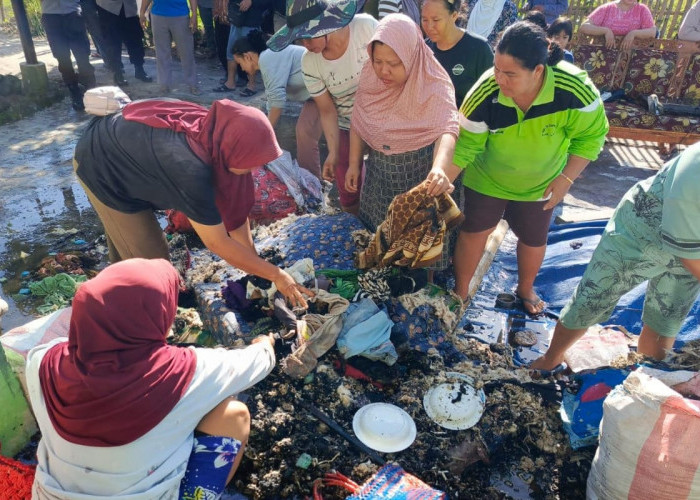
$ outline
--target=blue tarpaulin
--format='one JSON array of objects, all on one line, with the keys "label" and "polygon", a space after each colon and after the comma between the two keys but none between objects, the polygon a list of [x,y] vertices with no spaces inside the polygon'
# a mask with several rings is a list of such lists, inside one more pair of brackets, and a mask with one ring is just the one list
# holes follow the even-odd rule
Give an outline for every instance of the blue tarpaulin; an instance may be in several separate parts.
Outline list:
[{"label": "blue tarpaulin", "polygon": [[[548,310],[558,314],[572,295],[600,239],[607,221],[594,221],[569,224],[553,225],[550,229],[547,250],[543,264],[535,283],[535,288],[540,297],[548,303]],[[513,291],[517,284],[516,237],[509,231],[499,249],[490,270],[484,278],[482,285],[473,302],[476,307],[493,307],[497,293]],[[617,305],[609,321],[604,324],[622,325],[632,333],[638,334],[642,328],[641,316],[646,286],[646,282],[623,296]],[[686,342],[700,338],[700,300],[697,299],[677,338],[676,348]]]}]

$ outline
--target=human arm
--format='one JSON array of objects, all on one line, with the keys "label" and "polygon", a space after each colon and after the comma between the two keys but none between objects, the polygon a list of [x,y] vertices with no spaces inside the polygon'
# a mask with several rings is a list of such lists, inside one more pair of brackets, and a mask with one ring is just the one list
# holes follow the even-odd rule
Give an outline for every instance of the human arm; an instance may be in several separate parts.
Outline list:
[{"label": "human arm", "polygon": [[328,149],[328,154],[322,168],[322,175],[325,180],[329,181],[333,181],[335,177],[335,167],[338,161],[339,139],[339,131],[337,110],[329,92],[326,91],[319,96],[314,96],[313,98],[318,108],[322,127]]},{"label": "human arm", "polygon": [[436,141],[434,146],[433,161],[432,167],[425,181],[428,188],[427,195],[436,196],[443,193],[452,193],[454,189],[453,181],[459,174],[462,170],[453,164],[452,160],[454,154],[456,139],[454,135],[450,133],[443,133]]},{"label": "human arm", "polygon": [[139,16],[140,22],[143,29],[146,29],[147,25],[147,16],[146,14],[152,2],[152,0],[143,0],[140,7]]},{"label": "human arm", "polygon": [[191,15],[190,13],[189,26],[190,30],[194,33],[197,29],[197,22],[198,24],[197,15],[198,0],[189,0]]},{"label": "human arm", "polygon": [[599,36],[603,35],[605,38],[605,46],[610,49],[615,47],[615,36],[611,29],[606,27],[593,24],[589,18],[580,26],[578,31],[583,34],[595,36]]},{"label": "human arm", "polygon": [[681,40],[692,41],[696,42],[700,41],[700,1],[696,1],[686,14],[682,22],[678,32],[678,39]]},{"label": "human arm", "polygon": [[361,174],[361,167],[363,159],[365,147],[366,145],[354,127],[351,127],[350,131],[349,146],[349,166],[345,178],[345,187],[347,191],[353,193],[357,191]]},{"label": "human arm", "polygon": [[635,39],[640,38],[653,38],[656,36],[657,28],[653,26],[648,28],[632,30],[625,35],[620,44],[620,48],[624,50],[631,48],[633,43]]},{"label": "human arm", "polygon": [[249,274],[255,275],[274,282],[277,288],[293,306],[307,307],[307,303],[302,294],[313,295],[309,290],[296,283],[290,275],[281,269],[260,258],[254,250],[245,241],[241,232],[238,237],[232,237],[227,233],[223,223],[212,225],[205,225],[189,219],[194,229],[207,248],[233,266]]},{"label": "human arm", "polygon": [[696,259],[681,258],[680,260],[684,266],[696,279],[700,280],[700,258]]},{"label": "human arm", "polygon": [[258,64],[261,74],[268,102],[268,118],[273,127],[275,127],[286,105],[287,95],[286,89],[291,71],[293,62],[293,58],[284,51],[276,53],[269,50],[265,50],[259,54]]},{"label": "human arm", "polygon": [[228,24],[227,12],[228,0],[214,0],[213,5],[213,14],[214,18],[226,24]]},{"label": "human arm", "polygon": [[586,167],[589,163],[589,160],[575,155],[570,155],[566,165],[562,172],[552,180],[544,192],[543,197],[549,199],[542,210],[549,210],[559,204],[564,198],[576,179]]},{"label": "human arm", "polygon": [[241,12],[245,12],[251,8],[252,4],[252,0],[241,0],[241,1],[239,5],[239,9]]}]

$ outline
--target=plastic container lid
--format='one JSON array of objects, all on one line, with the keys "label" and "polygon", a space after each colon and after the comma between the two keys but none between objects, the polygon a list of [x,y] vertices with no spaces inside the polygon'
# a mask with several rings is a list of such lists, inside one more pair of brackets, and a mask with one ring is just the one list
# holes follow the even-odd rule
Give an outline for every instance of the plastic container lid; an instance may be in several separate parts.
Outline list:
[{"label": "plastic container lid", "polygon": [[386,403],[372,403],[359,409],[353,417],[353,431],[360,441],[369,447],[379,452],[390,453],[401,451],[409,447],[415,439],[417,432],[415,423],[408,413],[394,405]]},{"label": "plastic container lid", "polygon": [[423,400],[425,411],[432,420],[443,427],[452,430],[463,430],[473,427],[480,419],[483,413],[486,399],[484,391],[475,389],[473,379],[463,374],[449,371],[446,376],[454,381],[437,385],[427,391]]}]

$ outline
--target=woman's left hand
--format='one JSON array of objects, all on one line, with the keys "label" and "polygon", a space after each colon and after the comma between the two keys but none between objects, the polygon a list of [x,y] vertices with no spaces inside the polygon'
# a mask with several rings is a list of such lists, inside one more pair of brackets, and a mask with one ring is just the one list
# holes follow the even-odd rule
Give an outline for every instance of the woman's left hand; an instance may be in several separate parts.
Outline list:
[{"label": "woman's left hand", "polygon": [[189,22],[189,26],[190,30],[192,33],[196,32],[197,28],[197,19],[196,15],[192,15],[190,18]]},{"label": "woman's left hand", "polygon": [[560,203],[568,192],[572,184],[562,176],[558,175],[549,185],[546,189],[543,195],[544,198],[550,197],[545,205],[544,204],[543,210],[548,210],[554,207]]},{"label": "woman's left hand", "polygon": [[627,50],[631,48],[633,44],[635,38],[635,34],[634,30],[626,34],[624,38],[622,40],[620,44],[620,48],[623,50]]},{"label": "woman's left hand", "polygon": [[449,179],[445,172],[439,169],[435,169],[430,171],[424,182],[428,189],[427,194],[431,196],[437,196],[444,193],[448,193],[449,194],[453,192],[455,188],[453,184]]}]

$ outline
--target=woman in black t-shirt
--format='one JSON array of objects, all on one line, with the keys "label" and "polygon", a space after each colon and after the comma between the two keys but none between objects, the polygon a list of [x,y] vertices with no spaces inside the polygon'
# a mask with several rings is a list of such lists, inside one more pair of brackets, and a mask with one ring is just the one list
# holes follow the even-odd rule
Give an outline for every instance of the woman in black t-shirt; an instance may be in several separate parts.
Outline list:
[{"label": "woman in black t-shirt", "polygon": [[481,75],[485,71],[493,66],[493,53],[491,47],[485,39],[470,34],[458,27],[456,23],[460,13],[461,0],[455,0],[451,3],[446,0],[425,0],[422,5],[421,16],[421,26],[428,37],[427,44],[432,50],[436,58],[447,72],[455,88],[456,105],[459,109],[466,94]]},{"label": "woman in black t-shirt", "polygon": [[254,203],[254,187],[250,171],[282,155],[272,128],[264,113],[259,110],[227,100],[215,101],[210,109],[186,101],[170,100],[146,100],[129,104],[120,112],[92,120],[76,146],[75,157],[76,173],[105,228],[112,262],[135,257],[168,259],[167,244],[153,211],[157,209],[175,209],[184,213],[207,248],[235,267],[274,282],[278,290],[295,306],[307,306],[302,293],[313,294],[297,284],[289,274],[259,257],[255,250],[248,222],[248,214]]}]

